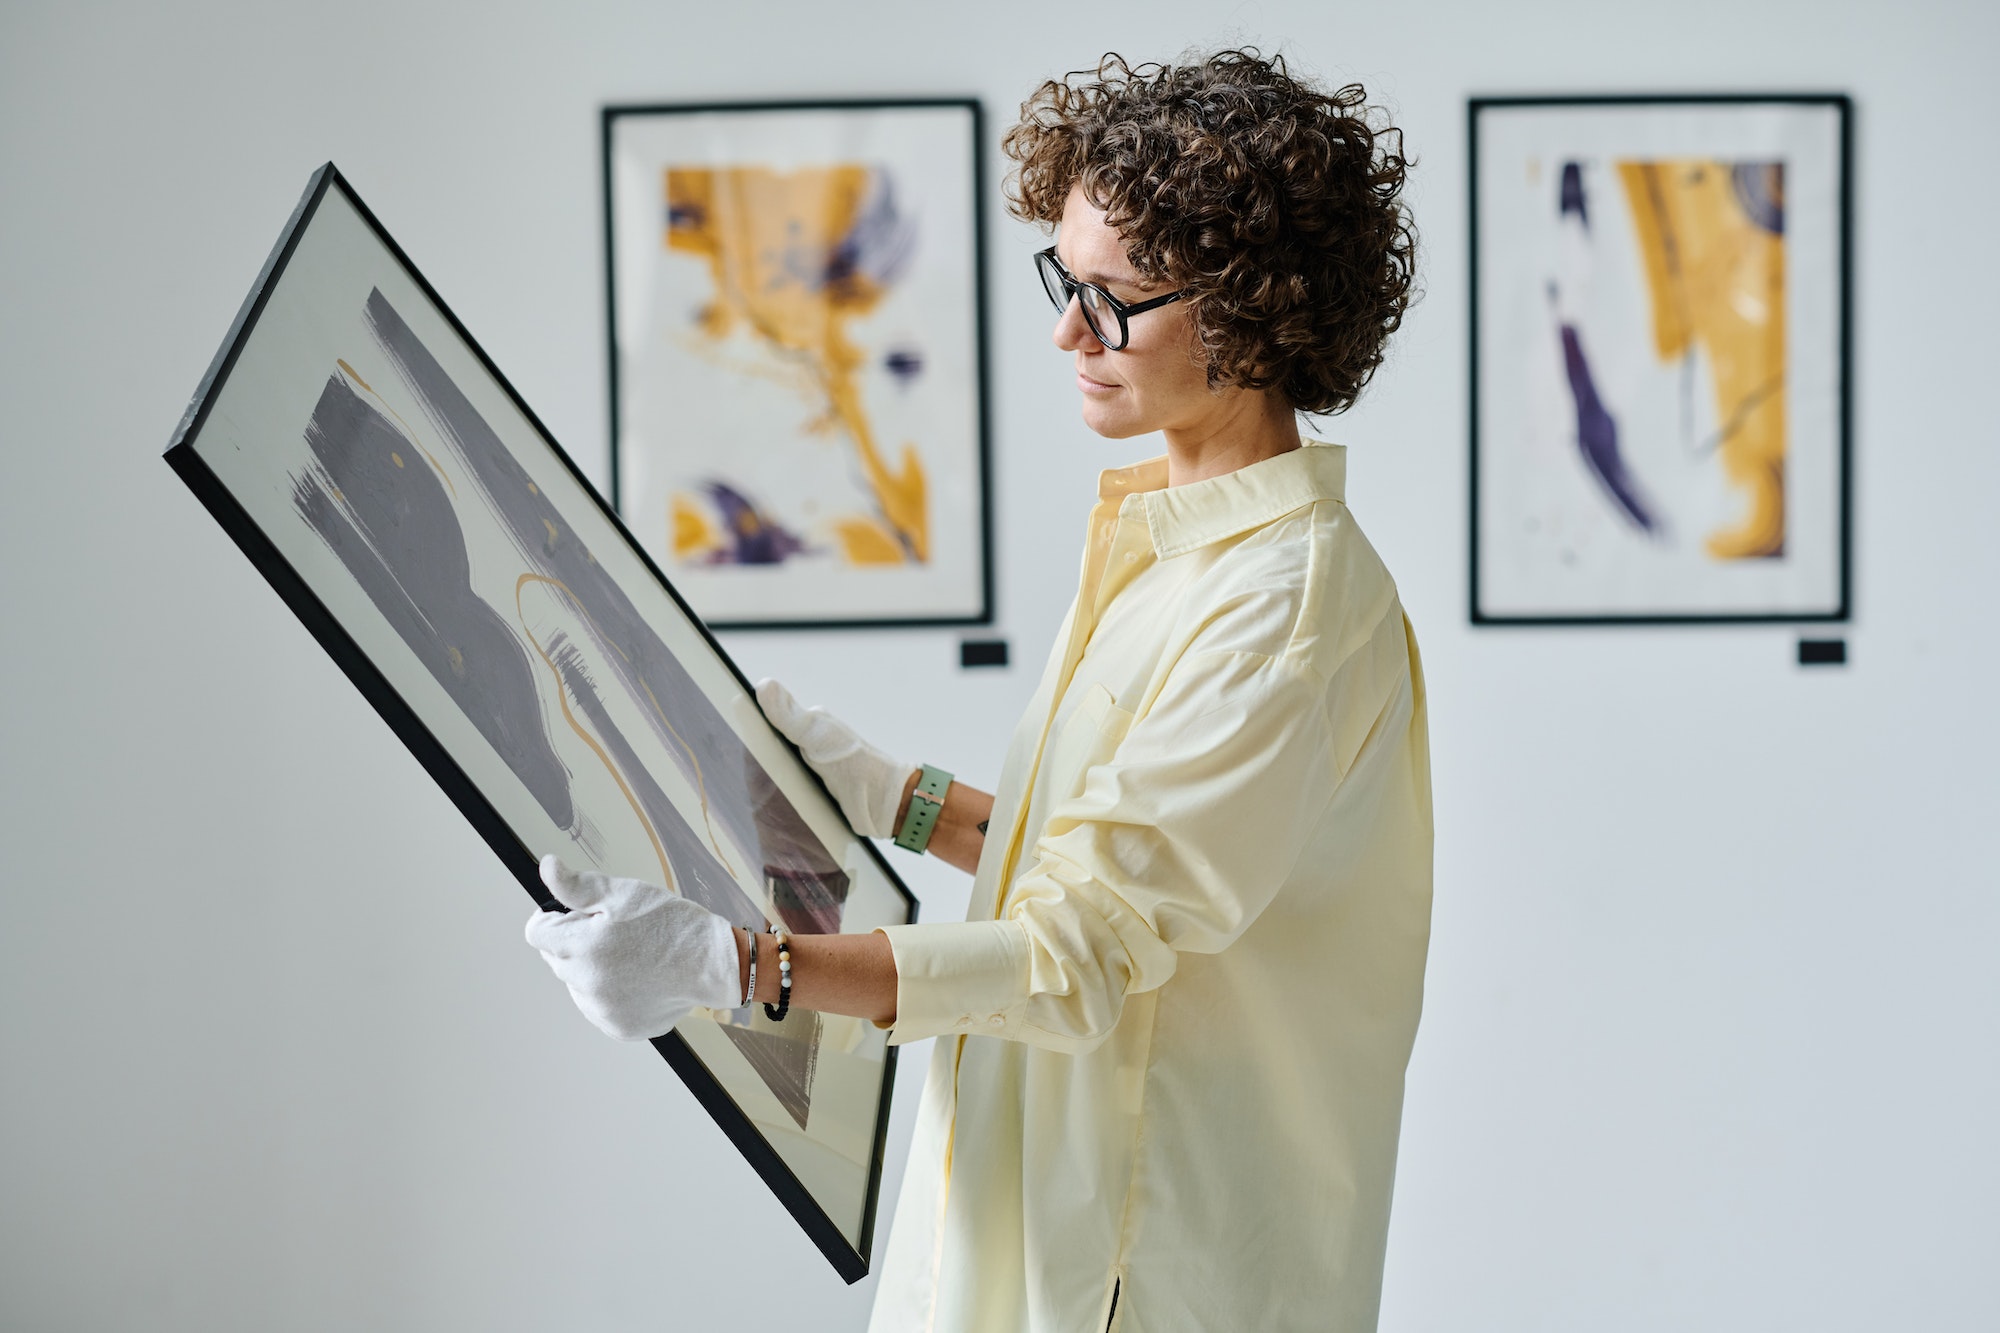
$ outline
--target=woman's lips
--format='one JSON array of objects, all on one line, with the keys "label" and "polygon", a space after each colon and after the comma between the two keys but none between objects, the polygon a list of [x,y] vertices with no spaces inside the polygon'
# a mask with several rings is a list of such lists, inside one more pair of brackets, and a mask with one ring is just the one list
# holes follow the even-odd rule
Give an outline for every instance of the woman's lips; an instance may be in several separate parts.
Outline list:
[{"label": "woman's lips", "polygon": [[1077,375],[1078,384],[1081,391],[1086,394],[1101,395],[1115,392],[1118,386],[1098,381],[1079,371]]}]

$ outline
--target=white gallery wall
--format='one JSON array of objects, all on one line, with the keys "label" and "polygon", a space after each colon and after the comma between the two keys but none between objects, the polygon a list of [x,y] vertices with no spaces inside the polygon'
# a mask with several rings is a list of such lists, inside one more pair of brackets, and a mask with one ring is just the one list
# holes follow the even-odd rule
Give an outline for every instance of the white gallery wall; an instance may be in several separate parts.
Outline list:
[{"label": "white gallery wall", "polygon": [[[0,1328],[30,1330],[861,1329],[871,1285],[843,1286],[654,1054],[600,1038],[520,939],[526,896],[158,457],[310,170],[333,158],[586,471],[604,479],[606,408],[597,107],[607,101],[975,93],[997,132],[1035,81],[1116,48],[1138,58],[1239,41],[1280,47],[1321,78],[1364,81],[1407,129],[1427,291],[1364,403],[1325,432],[1352,447],[1350,503],[1398,576],[1426,652],[1433,712],[1439,874],[1427,1009],[1412,1068],[1383,1312],[1388,1331],[2000,1328],[2000,874],[1994,867],[1999,765],[2000,434],[1994,427],[2000,188],[1990,164],[2000,10],[1968,3],[1475,3],[818,4],[10,3],[0,9],[0,844]],[[1477,93],[1842,90],[1856,97],[1856,607],[1847,668],[1801,670],[1784,628],[1473,630],[1466,622],[1466,96]],[[961,672],[955,631],[735,634],[726,643],[751,675],[776,674],[895,751],[988,783],[1067,601],[1095,471],[1150,451],[1088,434],[1028,260],[1040,234],[1002,218],[993,163],[989,275],[999,607],[1013,669]],[[931,920],[963,911],[965,883],[897,853]],[[906,1052],[884,1198],[892,1201],[926,1047]]]}]

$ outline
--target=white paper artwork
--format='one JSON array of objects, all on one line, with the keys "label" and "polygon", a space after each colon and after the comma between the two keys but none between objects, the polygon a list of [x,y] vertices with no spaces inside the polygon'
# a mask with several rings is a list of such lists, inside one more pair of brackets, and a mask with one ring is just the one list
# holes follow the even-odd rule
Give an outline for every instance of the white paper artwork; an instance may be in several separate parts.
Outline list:
[{"label": "white paper artwork", "polygon": [[1474,103],[1476,315],[1474,620],[1832,619],[1846,615],[1844,283],[1844,103],[1838,100],[1498,101]]},{"label": "white paper artwork", "polygon": [[605,121],[613,336],[615,497],[626,524],[702,616],[714,626],[977,621],[989,614],[973,104],[756,108],[609,108]]}]

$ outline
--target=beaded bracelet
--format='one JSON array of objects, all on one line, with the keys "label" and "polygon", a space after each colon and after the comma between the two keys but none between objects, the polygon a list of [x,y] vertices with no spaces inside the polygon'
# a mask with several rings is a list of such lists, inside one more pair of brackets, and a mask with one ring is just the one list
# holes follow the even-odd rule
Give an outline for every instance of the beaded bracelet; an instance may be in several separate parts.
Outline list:
[{"label": "beaded bracelet", "polygon": [[774,1021],[782,1021],[788,1013],[792,980],[788,937],[778,924],[774,923],[768,929],[775,938],[778,955],[780,998],[776,1005],[765,1003],[764,1008],[767,1017]]},{"label": "beaded bracelet", "polygon": [[757,937],[753,928],[745,927],[749,940],[747,981],[742,1006],[746,1008],[753,1003],[755,995],[757,964]]}]

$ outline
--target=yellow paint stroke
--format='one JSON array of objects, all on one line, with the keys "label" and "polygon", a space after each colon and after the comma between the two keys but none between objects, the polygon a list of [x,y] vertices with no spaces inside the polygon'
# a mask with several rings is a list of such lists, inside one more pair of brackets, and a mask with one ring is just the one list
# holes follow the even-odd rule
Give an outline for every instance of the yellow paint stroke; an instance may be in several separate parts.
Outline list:
[{"label": "yellow paint stroke", "polygon": [[1785,403],[1786,349],[1784,236],[1750,218],[1736,192],[1730,163],[1692,159],[1618,162],[1618,172],[1634,221],[1651,301],[1656,355],[1665,363],[1684,357],[1699,345],[1709,354],[1719,429],[1717,451],[1726,477],[1747,499],[1747,511],[1738,522],[1710,533],[1705,544],[1709,555],[1722,561],[1782,556],[1786,538],[1785,473],[1787,444]]},{"label": "yellow paint stroke", "polygon": [[720,543],[713,527],[699,509],[686,495],[676,492],[671,497],[669,507],[669,522],[673,554],[678,561],[715,549]]},{"label": "yellow paint stroke", "polygon": [[[519,575],[516,587],[517,612],[526,636],[556,675],[559,701],[566,721],[590,746],[610,772],[645,827],[664,865],[664,852],[653,828],[611,758],[576,720],[569,710],[566,691],[559,670],[541,647],[527,624],[521,598],[522,589],[531,582],[555,588],[568,598],[577,614],[583,617],[598,637],[629,663],[630,656],[608,636],[576,595],[561,580],[530,572]],[[714,827],[699,758],[673,726],[645,680],[635,675],[653,710],[674,740],[687,754],[694,771],[698,800],[712,849],[728,873],[735,878],[741,878],[723,847]]]},{"label": "yellow paint stroke", "polygon": [[859,566],[899,564],[903,562],[904,556],[892,533],[888,532],[878,521],[865,516],[834,520],[833,528],[842,545],[843,553],[849,563]]},{"label": "yellow paint stroke", "polygon": [[875,309],[887,290],[864,272],[850,270],[828,278],[825,259],[853,227],[870,188],[870,169],[857,163],[781,172],[760,166],[667,168],[664,184],[670,222],[665,237],[666,247],[701,258],[709,268],[716,298],[699,315],[702,333],[719,342],[741,321],[783,357],[802,363],[824,396],[828,411],[813,429],[839,424],[853,441],[865,479],[887,530],[896,538],[900,561],[928,562],[927,480],[916,448],[907,441],[893,470],[878,449],[858,380],[868,357],[847,335],[849,323]]},{"label": "yellow paint stroke", "polygon": [[[336,358],[336,364],[351,380],[374,399],[403,429],[406,435],[431,463],[453,498],[457,498],[455,487],[437,458],[426,449],[407,421],[403,418],[343,359]],[[401,459],[392,454],[397,467],[403,467]]]}]

